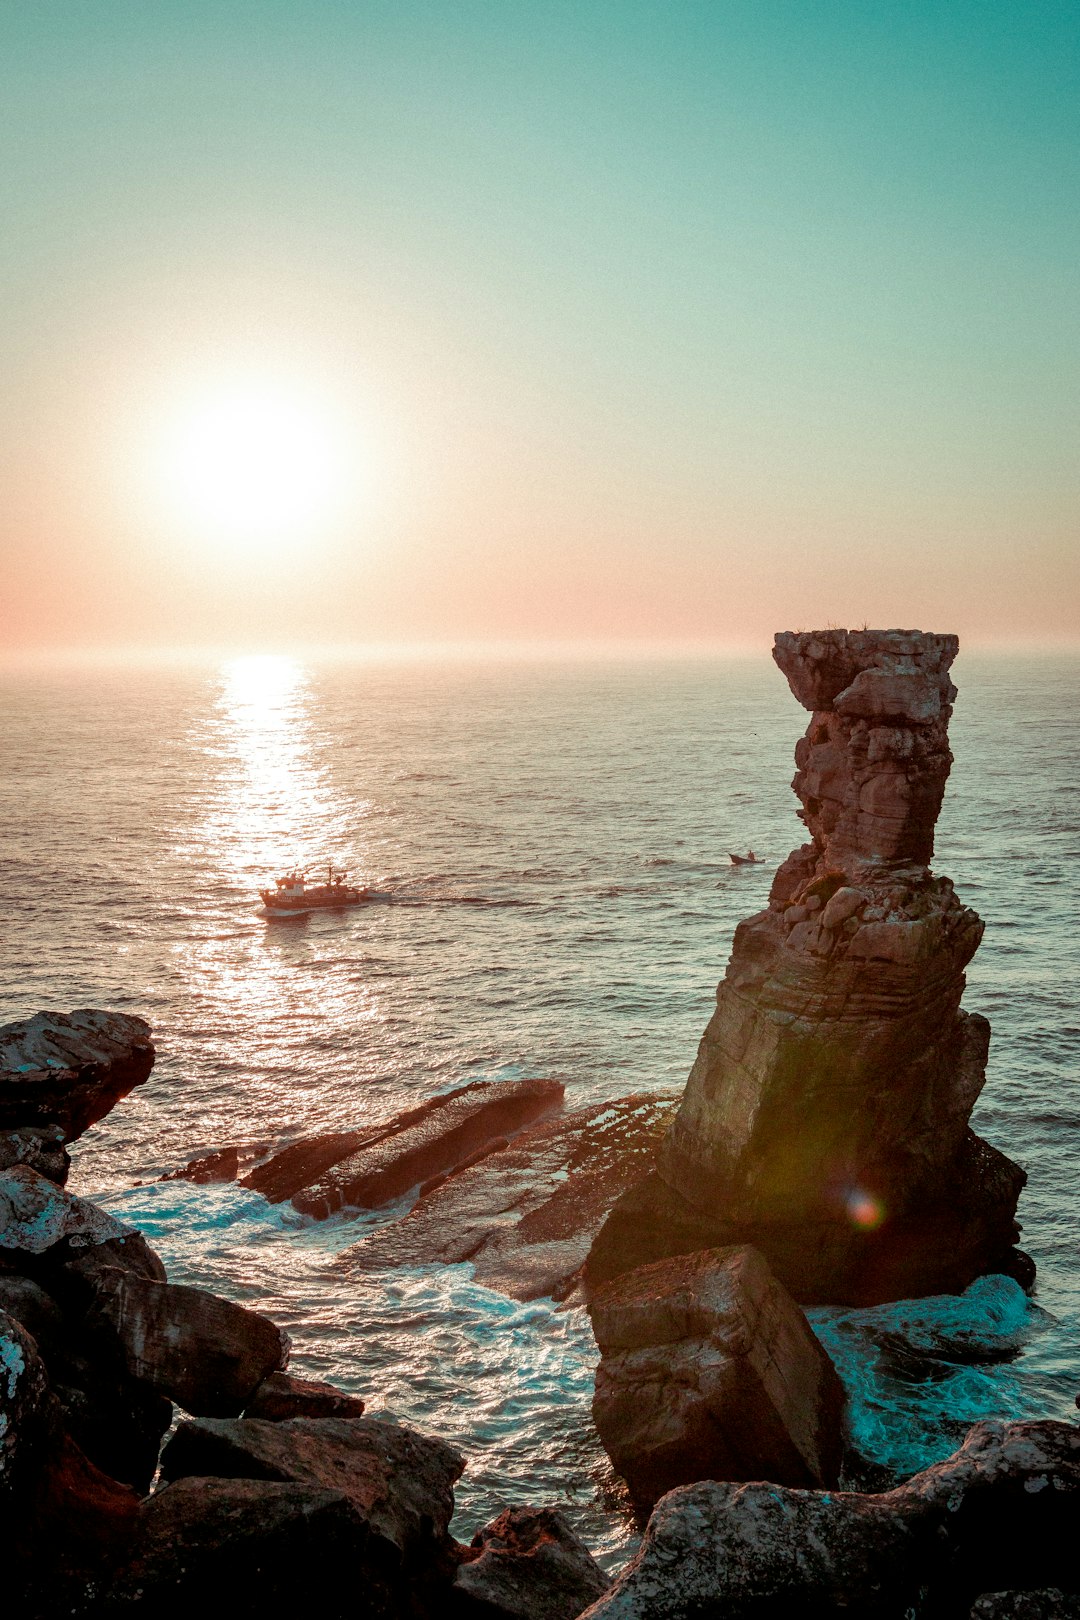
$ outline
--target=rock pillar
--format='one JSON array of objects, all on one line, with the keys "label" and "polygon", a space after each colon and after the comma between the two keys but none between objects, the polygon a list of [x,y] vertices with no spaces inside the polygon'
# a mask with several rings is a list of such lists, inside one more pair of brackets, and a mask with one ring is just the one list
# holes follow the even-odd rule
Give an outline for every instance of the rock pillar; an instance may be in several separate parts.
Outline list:
[{"label": "rock pillar", "polygon": [[1015,1208],[1025,1173],[971,1133],[967,1122],[984,1080],[990,1025],[960,1008],[965,969],[982,937],[983,923],[930,868],[934,827],[952,760],[946,734],[956,692],[949,677],[958,638],[915,631],[831,631],[778,634],[773,656],[812,719],[796,748],[795,791],[811,838],[778,868],[767,909],[738,925],[730,961],[677,1116],[659,1152],[656,1175],[624,1196],[595,1243],[588,1270],[595,1281],[666,1254],[726,1243],[752,1243],[766,1254],[777,1276],[803,1303],[867,1303],[963,1288],[985,1270],[1004,1270],[1029,1281],[1030,1263],[1016,1252]]}]

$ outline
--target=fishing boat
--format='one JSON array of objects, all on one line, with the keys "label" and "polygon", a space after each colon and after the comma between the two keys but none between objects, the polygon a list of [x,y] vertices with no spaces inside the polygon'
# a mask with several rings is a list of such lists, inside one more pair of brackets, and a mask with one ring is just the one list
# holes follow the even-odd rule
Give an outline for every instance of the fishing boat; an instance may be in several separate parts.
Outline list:
[{"label": "fishing boat", "polygon": [[754,851],[750,848],[745,855],[739,855],[729,851],[729,857],[732,865],[739,866],[749,864],[759,864],[761,860],[760,856],[756,855]]},{"label": "fishing boat", "polygon": [[370,888],[347,884],[348,871],[331,865],[327,867],[325,881],[308,882],[309,869],[295,869],[276,879],[276,889],[261,889],[260,895],[267,913],[274,916],[298,915],[317,909],[336,909],[361,903],[370,897]]}]

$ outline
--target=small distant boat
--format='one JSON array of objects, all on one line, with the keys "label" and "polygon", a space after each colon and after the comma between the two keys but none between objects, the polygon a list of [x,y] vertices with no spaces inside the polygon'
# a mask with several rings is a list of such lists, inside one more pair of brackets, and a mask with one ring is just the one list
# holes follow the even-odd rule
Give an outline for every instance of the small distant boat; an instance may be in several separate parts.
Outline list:
[{"label": "small distant boat", "polygon": [[738,866],[749,864],[760,864],[761,858],[751,849],[744,855],[738,855],[729,851],[729,857],[732,864]]},{"label": "small distant boat", "polygon": [[317,909],[336,909],[361,903],[370,897],[371,889],[347,884],[347,870],[327,865],[326,882],[307,882],[309,869],[296,869],[276,879],[276,889],[261,889],[260,894],[266,911],[273,916],[297,915]]}]

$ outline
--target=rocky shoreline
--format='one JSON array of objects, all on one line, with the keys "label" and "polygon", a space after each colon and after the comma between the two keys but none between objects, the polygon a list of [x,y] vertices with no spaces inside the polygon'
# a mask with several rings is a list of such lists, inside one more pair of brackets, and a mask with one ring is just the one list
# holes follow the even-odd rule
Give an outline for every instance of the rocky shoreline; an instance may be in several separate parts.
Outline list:
[{"label": "rocky shoreline", "polygon": [[795,786],[812,839],[778,869],[767,910],[737,929],[731,961],[684,1097],[639,1094],[569,1110],[558,1079],[476,1082],[350,1132],[223,1145],[169,1175],[199,1183],[229,1180],[318,1221],[343,1209],[392,1211],[336,1262],[349,1275],[469,1261],[478,1283],[520,1300],[547,1298],[587,1307],[600,1353],[592,1417],[644,1530],[640,1549],[612,1584],[556,1506],[510,1503],[465,1547],[451,1535],[455,1485],[468,1461],[441,1438],[366,1412],[359,1396],[288,1373],[289,1337],[265,1315],[169,1278],[144,1237],[66,1189],[69,1145],[149,1076],[155,1055],[150,1028],[140,1019],[107,1012],[44,1013],[0,1031],[0,1493],[9,1530],[7,1588],[14,1613],[31,1617],[280,1613],[315,1602],[321,1614],[428,1620],[668,1620],[821,1614],[932,1620],[1080,1616],[1080,1427],[1062,1422],[977,1423],[955,1455],[887,1491],[854,1491],[843,1386],[801,1305],[865,1305],[961,1290],[990,1273],[1033,1285],[1034,1267],[1016,1247],[1015,1208],[1025,1175],[967,1125],[984,1076],[990,1026],[959,1003],[982,923],[928,867],[946,777],[955,639],[905,631],[780,635],[774,657],[813,719],[796,752]]}]

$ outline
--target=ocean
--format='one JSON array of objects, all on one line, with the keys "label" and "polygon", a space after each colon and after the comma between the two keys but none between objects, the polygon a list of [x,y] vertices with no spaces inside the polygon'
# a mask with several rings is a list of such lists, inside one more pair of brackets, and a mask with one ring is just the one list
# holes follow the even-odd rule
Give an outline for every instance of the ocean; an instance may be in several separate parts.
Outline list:
[{"label": "ocean", "polygon": [[[609,1568],[633,1543],[629,1515],[588,1419],[596,1353],[584,1314],[542,1301],[523,1306],[473,1284],[468,1266],[351,1278],[337,1257],[383,1215],[315,1221],[238,1188],[158,1180],[193,1156],[226,1145],[362,1125],[473,1078],[561,1076],[571,1104],[684,1083],[740,918],[763,906],[775,866],[803,836],[790,786],[793,747],[807,720],[764,650],[759,658],[622,662],[236,659],[221,662],[25,667],[3,675],[0,817],[6,921],[0,952],[0,1019],[91,1005],[140,1013],[153,1023],[159,1059],[150,1080],[76,1144],[70,1186],[146,1232],[172,1276],[268,1311],[293,1337],[293,1369],[363,1393],[372,1414],[389,1413],[455,1443],[468,1458],[452,1529],[463,1540],[507,1504],[558,1503]],[[987,922],[964,1002],[994,1026],[987,1083],[972,1123],[1030,1173],[1019,1215],[1040,1275],[1033,1302],[1004,1278],[977,1284],[964,1298],[811,1315],[849,1387],[853,1436],[884,1479],[902,1476],[953,1450],[970,1422],[985,1416],[1072,1416],[1080,1381],[1080,1228],[1074,1191],[1080,1110],[1080,925],[1074,908],[1080,851],[1080,660],[966,655],[955,664],[954,760],[933,863]],[[370,905],[283,922],[264,918],[255,891],[290,865],[334,860],[377,892]],[[763,853],[762,867],[732,868],[728,851]]]}]

